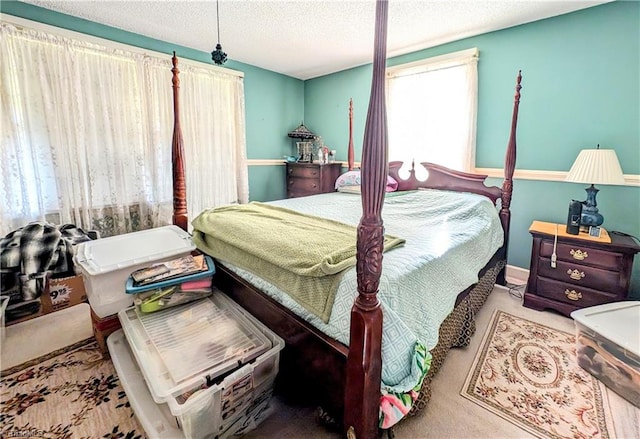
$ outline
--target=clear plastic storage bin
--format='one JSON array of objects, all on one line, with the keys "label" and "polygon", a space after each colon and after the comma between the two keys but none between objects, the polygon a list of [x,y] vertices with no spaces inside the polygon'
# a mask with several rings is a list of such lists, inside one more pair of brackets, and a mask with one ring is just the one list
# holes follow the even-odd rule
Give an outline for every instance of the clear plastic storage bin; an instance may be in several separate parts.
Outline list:
[{"label": "clear plastic storage bin", "polygon": [[605,304],[581,309],[570,313],[576,324],[576,355],[578,364],[602,382],[608,387],[636,406],[640,408],[640,301],[624,301]]},{"label": "clear plastic storage bin", "polygon": [[191,253],[195,248],[190,235],[185,231],[176,226],[171,225],[109,237],[81,243],[77,247],[74,261],[82,274],[89,303],[97,316],[102,318],[115,314],[133,304],[133,297],[125,293],[125,284],[131,272],[154,263],[168,260]]},{"label": "clear plastic storage bin", "polygon": [[[135,413],[149,437],[222,438],[248,431],[258,425],[269,413],[269,405],[279,365],[279,354],[285,343],[281,339],[222,293],[217,292],[207,299],[147,315],[138,315],[133,307],[118,313],[123,327],[122,332],[113,333],[107,341],[112,360]],[[216,355],[208,355],[206,347],[213,344],[224,346],[225,355],[215,349]],[[144,322],[139,319],[151,316],[154,322]],[[195,328],[198,335],[191,334]],[[191,327],[195,321],[198,327]]]}]

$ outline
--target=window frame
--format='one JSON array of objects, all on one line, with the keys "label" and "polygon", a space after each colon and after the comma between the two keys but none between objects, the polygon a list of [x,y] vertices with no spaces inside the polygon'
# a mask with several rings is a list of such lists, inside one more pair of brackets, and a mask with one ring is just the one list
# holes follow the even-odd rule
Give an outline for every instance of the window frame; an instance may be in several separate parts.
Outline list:
[{"label": "window frame", "polygon": [[463,166],[462,172],[475,172],[476,142],[477,121],[478,113],[478,84],[477,63],[479,59],[479,49],[476,47],[472,48],[453,52],[387,67],[385,75],[385,89],[388,101],[390,96],[390,83],[393,79],[407,76],[431,72],[464,65],[474,63],[475,74],[474,77],[469,79],[469,86],[473,87],[472,94],[470,97],[470,109],[472,113],[469,127],[470,145]]}]

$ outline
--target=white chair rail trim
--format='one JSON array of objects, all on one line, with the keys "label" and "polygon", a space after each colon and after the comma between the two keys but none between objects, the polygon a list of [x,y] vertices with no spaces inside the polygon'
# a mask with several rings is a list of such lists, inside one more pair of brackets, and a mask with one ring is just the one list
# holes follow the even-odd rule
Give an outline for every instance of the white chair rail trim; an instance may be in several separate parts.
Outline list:
[{"label": "white chair rail trim", "polygon": [[[514,179],[546,181],[553,181],[564,182],[569,171],[522,170],[519,170],[515,169]],[[247,159],[248,166],[284,166],[286,161],[279,159]],[[473,168],[472,173],[484,174],[494,178],[504,178],[504,170],[500,168]],[[633,186],[640,187],[640,175],[628,174],[624,174],[625,186]],[[344,167],[348,166],[346,161],[338,161],[335,163],[341,163]],[[353,165],[357,168],[361,165],[357,162]]]},{"label": "white chair rail trim", "polygon": [[[564,182],[569,171],[556,171],[534,170],[520,170],[516,169],[514,175],[514,179],[549,181],[559,181]],[[495,168],[476,168],[471,172],[482,174],[486,174],[490,177],[500,178],[504,178],[503,169]],[[640,187],[640,175],[628,174],[624,174],[625,186],[635,186]]]}]

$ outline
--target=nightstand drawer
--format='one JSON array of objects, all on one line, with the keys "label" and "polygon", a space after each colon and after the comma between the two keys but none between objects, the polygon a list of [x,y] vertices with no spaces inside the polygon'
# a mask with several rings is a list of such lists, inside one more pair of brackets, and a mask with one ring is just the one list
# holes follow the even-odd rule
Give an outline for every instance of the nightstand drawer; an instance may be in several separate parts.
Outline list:
[{"label": "nightstand drawer", "polygon": [[538,276],[537,281],[537,295],[573,305],[580,308],[616,301],[620,299],[619,295],[611,294],[572,284],[556,281]]},{"label": "nightstand drawer", "polygon": [[558,260],[555,269],[550,266],[550,259],[544,258],[540,258],[538,265],[538,275],[579,286],[588,287],[600,290],[605,290],[614,293],[627,293],[620,285],[620,272],[601,269],[582,265],[575,263],[562,261]]},{"label": "nightstand drawer", "polygon": [[320,179],[320,171],[319,166],[290,166],[287,171],[288,173],[288,177],[307,178],[313,178]]},{"label": "nightstand drawer", "polygon": [[[623,258],[623,254],[592,248],[585,245],[578,245],[562,243],[558,243],[556,253],[558,260],[562,260],[617,271],[619,271],[622,264]],[[540,256],[550,258],[553,253],[553,241],[542,240],[540,251]]]}]

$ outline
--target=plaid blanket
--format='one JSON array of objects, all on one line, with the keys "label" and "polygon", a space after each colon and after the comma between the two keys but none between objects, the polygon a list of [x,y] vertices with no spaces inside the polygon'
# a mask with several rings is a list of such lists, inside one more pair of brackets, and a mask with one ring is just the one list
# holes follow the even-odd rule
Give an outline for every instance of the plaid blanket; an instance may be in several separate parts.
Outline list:
[{"label": "plaid blanket", "polygon": [[10,233],[0,240],[0,271],[2,275],[3,291],[9,289],[19,275],[22,300],[32,300],[40,297],[46,284],[46,278],[48,271],[55,277],[75,276],[75,270],[73,265],[74,245],[92,239],[82,229],[70,224],[60,226],[44,223],[34,222]]}]

